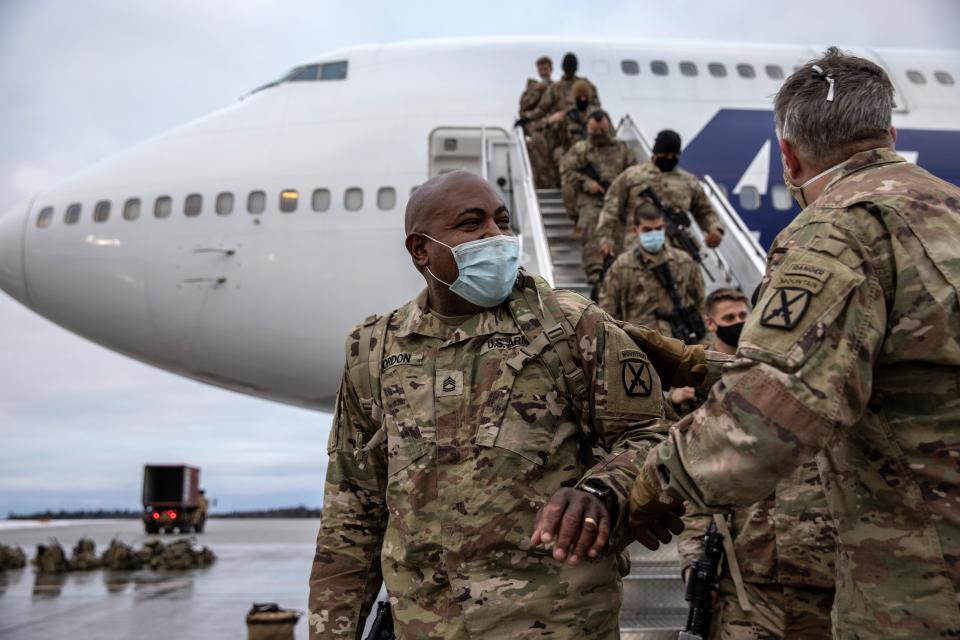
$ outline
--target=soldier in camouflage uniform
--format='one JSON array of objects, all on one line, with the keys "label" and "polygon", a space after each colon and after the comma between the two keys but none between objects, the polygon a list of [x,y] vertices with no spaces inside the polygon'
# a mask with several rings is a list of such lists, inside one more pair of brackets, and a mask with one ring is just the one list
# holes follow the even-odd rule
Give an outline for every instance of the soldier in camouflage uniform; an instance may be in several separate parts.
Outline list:
[{"label": "soldier in camouflage uniform", "polygon": [[535,109],[552,83],[552,60],[546,56],[542,56],[536,62],[539,79],[528,78],[526,87],[520,98],[519,111],[521,118],[515,123],[522,126],[527,137],[527,147],[534,176],[535,184],[537,189],[555,188],[560,184],[556,165],[553,160],[546,134],[546,118],[531,120],[524,115]]},{"label": "soldier in camouflage uniform", "polygon": [[724,228],[698,180],[693,174],[676,167],[680,156],[681,142],[679,135],[670,130],[663,130],[657,135],[651,159],[626,171],[617,178],[608,190],[598,225],[598,236],[601,240],[601,247],[606,255],[613,255],[634,248],[629,241],[624,242],[624,229],[629,222],[626,216],[641,207],[655,209],[653,203],[640,193],[650,186],[666,206],[689,213],[704,234],[706,245],[712,248],[718,246],[722,239]]},{"label": "soldier in camouflage uniform", "polygon": [[641,209],[637,214],[637,224],[631,228],[630,234],[639,238],[635,250],[623,252],[614,262],[606,274],[600,287],[598,301],[599,306],[618,320],[654,328],[664,335],[671,336],[673,332],[669,321],[657,317],[672,313],[676,308],[664,284],[654,269],[662,265],[669,269],[677,292],[684,307],[695,306],[699,315],[704,299],[704,283],[699,267],[686,252],[674,248],[665,242],[663,216],[656,210]]},{"label": "soldier in camouflage uniform", "polygon": [[586,84],[587,88],[586,96],[588,103],[596,108],[601,106],[596,87],[587,79],[576,75],[578,68],[578,61],[574,53],[566,53],[562,61],[563,76],[548,87],[538,104],[531,110],[521,114],[533,121],[546,117],[551,123],[560,123],[568,111],[576,105],[576,95],[574,91],[574,85],[581,81]]},{"label": "soldier in camouflage uniform", "polygon": [[[661,439],[659,421],[662,414],[659,381],[647,357],[617,324],[580,295],[551,289],[543,280],[517,271],[508,211],[490,185],[472,173],[455,172],[431,179],[418,189],[407,205],[406,246],[428,286],[416,299],[383,317],[375,316],[354,329],[347,341],[347,360],[331,432],[323,517],[310,581],[309,622],[311,638],[356,638],[384,579],[399,639],[411,638],[617,638],[624,548],[630,533],[624,527],[628,493],[647,451]],[[681,521],[666,511],[649,531],[668,540]],[[489,267],[484,278],[469,276],[481,263]],[[479,262],[466,257],[477,251]]]},{"label": "soldier in camouflage uniform", "polygon": [[894,87],[881,67],[834,50],[790,76],[776,97],[775,113],[788,188],[804,210],[774,241],[756,308],[745,324],[735,362],[726,366],[705,405],[672,428],[668,440],[652,452],[632,494],[633,521],[643,524],[648,504],[660,510],[678,496],[702,511],[760,500],[801,464],[815,455],[838,536],[836,599],[831,623],[836,638],[942,638],[960,635],[960,486],[957,451],[960,423],[960,189],[903,160],[892,148],[897,133],[891,125]]},{"label": "soldier in camouflage uniform", "polygon": [[[686,582],[689,565],[703,556],[703,537],[712,519],[724,537],[725,560],[711,631],[712,639],[741,640],[795,638],[826,638],[830,636],[830,612],[834,597],[835,526],[829,512],[816,464],[812,460],[803,464],[789,477],[780,482],[773,495],[753,505],[731,510],[724,514],[691,513],[683,516],[685,529],[678,537],[678,549]],[[745,294],[733,289],[717,289],[709,295],[705,304],[707,326],[715,337],[713,349],[734,356],[749,308]],[[680,417],[692,412],[696,407],[687,402],[675,407]]]},{"label": "soldier in camouflage uniform", "polygon": [[574,199],[569,207],[574,212],[582,249],[582,264],[589,283],[597,283],[603,271],[603,259],[595,232],[606,189],[621,172],[628,167],[636,164],[636,157],[625,143],[613,137],[609,116],[602,109],[591,113],[587,122],[587,139],[575,143],[561,159],[562,188],[565,193],[569,191]]}]

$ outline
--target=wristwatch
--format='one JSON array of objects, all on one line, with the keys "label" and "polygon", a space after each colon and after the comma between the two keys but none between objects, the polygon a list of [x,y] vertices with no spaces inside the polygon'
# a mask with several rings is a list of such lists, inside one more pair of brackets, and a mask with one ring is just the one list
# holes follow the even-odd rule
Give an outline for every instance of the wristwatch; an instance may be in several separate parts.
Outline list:
[{"label": "wristwatch", "polygon": [[601,500],[607,509],[611,522],[611,528],[615,527],[618,520],[619,510],[619,503],[611,488],[601,481],[596,479],[588,479],[577,488],[582,491],[586,492]]}]

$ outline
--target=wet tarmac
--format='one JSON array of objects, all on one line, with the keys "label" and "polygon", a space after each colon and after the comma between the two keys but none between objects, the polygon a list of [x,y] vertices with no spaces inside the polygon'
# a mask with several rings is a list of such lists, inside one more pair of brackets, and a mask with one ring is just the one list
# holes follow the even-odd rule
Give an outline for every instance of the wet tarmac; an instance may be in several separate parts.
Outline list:
[{"label": "wet tarmac", "polygon": [[[76,638],[85,639],[174,638],[237,639],[246,637],[245,615],[253,602],[276,602],[285,608],[306,611],[307,584],[319,520],[298,519],[212,520],[207,521],[207,530],[195,539],[215,552],[218,559],[211,568],[170,573],[142,570],[129,572],[95,571],[39,576],[30,568],[0,573],[0,638],[7,640],[47,638]],[[139,548],[145,540],[158,537],[165,543],[184,536],[174,535],[146,536],[140,521],[77,521],[48,523],[0,521],[0,543],[19,544],[32,560],[37,545],[55,538],[69,551],[81,536],[89,536],[96,542],[99,555],[114,537]],[[307,638],[306,617],[301,617],[296,630],[296,638]]]}]

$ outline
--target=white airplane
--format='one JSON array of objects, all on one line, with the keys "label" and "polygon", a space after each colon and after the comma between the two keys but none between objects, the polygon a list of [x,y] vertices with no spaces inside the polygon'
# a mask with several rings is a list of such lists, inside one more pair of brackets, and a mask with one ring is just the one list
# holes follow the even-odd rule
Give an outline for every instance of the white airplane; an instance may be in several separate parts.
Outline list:
[{"label": "white airplane", "polygon": [[[823,46],[622,43],[549,39],[477,39],[428,41],[342,49],[312,60],[225,108],[123,152],[22,203],[0,218],[0,288],[35,312],[84,337],[123,354],[185,376],[244,393],[311,408],[330,408],[342,370],[344,338],[350,326],[371,314],[400,306],[423,286],[404,249],[403,210],[411,190],[437,173],[461,166],[488,175],[515,209],[527,264],[534,270],[551,272],[542,244],[545,236],[526,162],[510,126],[516,116],[517,100],[536,58],[547,53],[558,63],[567,50],[579,55],[580,71],[597,85],[603,104],[615,120],[629,114],[647,140],[663,127],[677,130],[686,142],[681,166],[712,179],[735,202],[738,218],[766,244],[797,212],[782,184],[770,99],[795,66],[820,55]],[[850,50],[885,66],[897,88],[899,147],[908,157],[949,181],[960,184],[960,55],[957,51]],[[491,162],[491,153],[513,141],[509,164]],[[740,238],[755,266],[763,251]]]}]

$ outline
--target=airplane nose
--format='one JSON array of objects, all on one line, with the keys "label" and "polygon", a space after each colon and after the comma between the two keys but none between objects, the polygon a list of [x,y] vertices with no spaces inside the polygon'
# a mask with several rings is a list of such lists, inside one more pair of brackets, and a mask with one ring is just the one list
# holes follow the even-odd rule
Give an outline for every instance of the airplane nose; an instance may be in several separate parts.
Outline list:
[{"label": "airplane nose", "polygon": [[28,306],[23,258],[24,227],[27,207],[23,204],[5,212],[0,218],[0,288],[19,302]]}]

